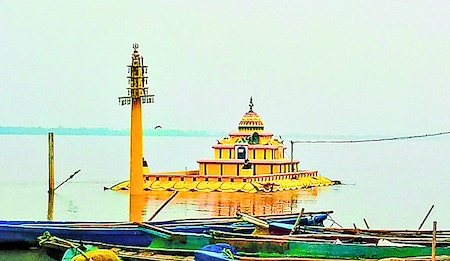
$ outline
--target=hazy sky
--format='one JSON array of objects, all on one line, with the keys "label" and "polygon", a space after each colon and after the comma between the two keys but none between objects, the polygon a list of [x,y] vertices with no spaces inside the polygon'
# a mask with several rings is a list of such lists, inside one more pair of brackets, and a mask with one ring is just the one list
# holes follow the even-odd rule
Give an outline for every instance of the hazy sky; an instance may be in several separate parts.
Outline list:
[{"label": "hazy sky", "polygon": [[155,103],[144,107],[144,128],[151,128],[157,125],[172,129],[235,130],[241,117],[248,109],[248,98],[253,95],[256,112],[261,115],[267,130],[277,133],[324,134],[412,134],[449,130],[450,66],[450,1],[260,1],[34,1],[2,1],[0,11],[0,126],[87,127],[128,128],[130,107],[119,106],[117,97],[126,95],[127,84],[127,66],[131,62],[132,44],[138,42],[145,62],[149,67],[149,88],[156,96]]}]

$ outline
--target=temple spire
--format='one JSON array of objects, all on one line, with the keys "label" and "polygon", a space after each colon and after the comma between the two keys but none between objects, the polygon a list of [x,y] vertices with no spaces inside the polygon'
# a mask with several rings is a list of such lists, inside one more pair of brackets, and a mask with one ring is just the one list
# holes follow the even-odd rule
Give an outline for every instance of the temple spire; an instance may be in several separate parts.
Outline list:
[{"label": "temple spire", "polygon": [[[131,56],[131,65],[128,65],[128,70],[129,74],[128,79],[129,87],[127,88],[128,94],[119,98],[119,105],[131,105],[130,134],[130,181],[129,185],[130,189],[130,201],[133,196],[143,194],[143,186],[144,182],[143,171],[143,135],[142,112],[142,103],[153,103],[154,95],[148,94],[148,87],[146,86],[148,77],[146,76],[147,70],[147,66],[143,64],[143,59],[138,50],[139,46],[136,42],[133,46],[133,53]],[[130,215],[130,221],[142,221],[140,220],[136,220],[137,217]],[[130,213],[132,213],[131,204],[130,202]]]},{"label": "temple spire", "polygon": [[252,95],[250,98],[249,107],[249,111],[245,113],[240,122],[239,121],[238,130],[240,132],[259,132],[264,130],[264,125],[259,115],[255,112],[253,110],[254,105]]}]

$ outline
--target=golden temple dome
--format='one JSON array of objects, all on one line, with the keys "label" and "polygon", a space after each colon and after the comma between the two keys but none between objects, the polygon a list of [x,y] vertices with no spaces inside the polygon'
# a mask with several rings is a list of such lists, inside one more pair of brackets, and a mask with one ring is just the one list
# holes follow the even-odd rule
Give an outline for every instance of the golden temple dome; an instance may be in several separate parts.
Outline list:
[{"label": "golden temple dome", "polygon": [[244,114],[244,115],[241,119],[238,126],[238,131],[243,132],[259,131],[263,131],[264,129],[264,125],[259,115],[255,112],[252,109],[254,105],[252,99],[252,97],[250,97],[250,102],[249,104],[250,110]]}]

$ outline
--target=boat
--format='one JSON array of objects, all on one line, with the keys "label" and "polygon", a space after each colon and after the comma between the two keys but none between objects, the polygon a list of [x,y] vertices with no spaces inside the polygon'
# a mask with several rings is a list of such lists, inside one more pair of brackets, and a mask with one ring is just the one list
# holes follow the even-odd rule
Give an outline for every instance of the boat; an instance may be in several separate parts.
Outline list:
[{"label": "boat", "polygon": [[[207,233],[211,230],[228,232],[251,233],[255,230],[254,224],[243,220],[234,216],[226,217],[204,218],[175,219],[163,221],[143,222],[91,222],[67,221],[0,221],[0,245],[10,245],[26,247],[36,245],[36,238],[47,231],[56,236],[63,238],[77,240],[83,240],[111,244],[146,247],[149,246],[154,238],[165,234],[159,231],[162,229],[171,233]],[[298,218],[299,213],[294,213],[290,214],[283,214],[263,215],[257,217],[267,223],[286,224],[294,224]],[[323,225],[323,222],[332,211],[322,211],[320,212],[308,212],[303,214],[299,224],[310,225]],[[144,229],[143,226],[152,226],[151,230]]]},{"label": "boat", "polygon": [[[363,260],[357,256],[352,258],[340,259],[329,257],[324,258],[322,257],[295,257],[287,255],[282,257],[259,257],[252,254],[242,253],[238,252],[234,246],[227,244],[219,243],[217,244],[207,245],[196,251],[195,252],[195,261],[231,261],[235,260],[256,261],[321,261],[331,261],[344,260],[348,261],[357,260]],[[392,257],[384,259],[363,259],[367,261],[371,260],[398,261],[418,261],[433,260],[446,261],[450,260],[449,256],[442,255],[440,256],[426,256],[408,257],[400,258],[396,257]]]},{"label": "boat", "polygon": [[250,216],[244,213],[237,212],[234,218],[227,217],[223,219],[218,218],[198,220],[185,219],[168,221],[148,222],[148,224],[164,228],[173,232],[204,233],[208,234],[212,230],[217,231],[241,233],[246,234],[253,234],[257,228],[259,232],[262,227],[267,228],[271,228],[272,230],[266,233],[279,234],[289,234],[291,230],[284,230],[281,233],[281,230],[287,227],[293,228],[292,227],[299,218],[299,226],[324,226],[324,222],[333,211],[320,211],[318,212],[312,212],[288,214],[265,215],[254,217]]},{"label": "boat", "polygon": [[[433,230],[427,229],[412,230],[410,229],[381,229],[359,228],[355,227],[351,228],[338,227],[334,227],[302,226],[302,232],[328,233],[335,233],[353,235],[379,236],[388,237],[394,237],[417,238],[426,237],[431,238],[433,234]],[[442,237],[446,238],[450,237],[450,230],[439,230],[437,234],[437,238]]]},{"label": "boat", "polygon": [[[144,181],[143,190],[167,190],[213,192],[271,192],[333,185],[337,183],[321,175],[315,170],[299,170],[299,161],[292,158],[293,151],[291,151],[291,158],[286,157],[284,141],[279,137],[275,137],[273,133],[265,131],[264,125],[260,117],[253,109],[254,105],[252,97],[250,97],[249,110],[242,117],[239,123],[237,131],[232,132],[212,146],[214,153],[214,158],[204,158],[197,160],[199,168],[195,170],[187,170],[171,172],[151,172],[146,161],[143,165],[145,169],[143,176]],[[124,181],[105,189],[120,191],[127,191],[130,187],[130,181]]]},{"label": "boat", "polygon": [[67,222],[49,222],[17,221],[13,222],[5,221],[0,222],[0,246],[10,246],[16,248],[28,248],[37,244],[36,238],[47,231],[63,238],[83,240],[88,240],[102,242],[113,244],[148,246],[152,240],[152,234],[141,230],[137,224],[113,222],[114,223],[88,222],[81,222],[77,223]]},{"label": "boat", "polygon": [[[224,230],[214,230],[213,227],[222,228],[224,224],[230,224],[235,217],[219,218],[213,220],[203,219],[189,219],[168,221],[162,224],[157,222],[133,223],[138,226],[139,230],[151,236],[151,243],[144,247],[148,249],[161,249],[173,251],[200,251],[209,245],[220,244],[227,244],[234,247],[241,260],[280,260],[292,260],[306,258],[341,259],[371,259],[394,258],[405,258],[431,255],[431,239],[427,236],[422,237],[405,236],[411,233],[406,230],[401,231],[402,234],[398,234],[393,230],[385,236],[381,233],[377,236],[371,235],[361,235],[345,233],[336,229],[324,228],[320,231],[310,230],[315,233],[288,235],[269,235],[249,233],[243,233],[238,229],[231,232]],[[435,250],[436,255],[450,255],[449,236],[450,231],[442,230],[435,233],[439,235],[446,235],[437,239]],[[267,223],[276,222],[273,215],[272,216],[254,217],[260,223]],[[110,246],[110,243],[104,241],[78,240],[73,242],[88,243]],[[191,229],[199,224],[210,228],[200,233]],[[211,255],[220,259],[210,259],[213,260],[229,260],[217,253],[202,253],[207,256]],[[316,226],[301,226],[300,232],[307,231],[305,227],[316,229]],[[283,216],[277,216],[280,221],[289,217]],[[287,223],[293,226],[292,221],[293,215]],[[112,244],[120,246],[127,248],[126,244]],[[180,226],[187,229],[183,230],[177,230]],[[302,216],[301,211],[295,220]],[[257,222],[244,221],[252,224]],[[428,230],[422,233],[428,235]],[[77,223],[71,226],[78,227]],[[378,231],[373,229],[372,233]],[[127,245],[134,247],[138,245]],[[86,227],[85,223],[82,227]]]},{"label": "boat", "polygon": [[[242,234],[221,232],[216,234],[213,230],[211,235],[201,234],[178,233],[175,235],[166,231],[166,237],[154,238],[149,248],[184,249],[188,249],[195,250],[211,244],[224,243],[234,246],[241,255],[259,258],[278,258],[286,260],[293,260],[290,258],[314,258],[337,259],[369,259],[400,258],[424,256],[430,256],[432,252],[432,247],[418,244],[394,243],[387,239],[380,240],[376,243],[366,243],[357,241],[351,242],[346,242],[336,239],[335,240],[306,237],[298,238],[291,236],[242,235]],[[437,246],[435,250],[436,255],[450,255],[450,247],[446,246]],[[153,228],[148,227],[149,231]]]},{"label": "boat", "polygon": [[[48,255],[58,260],[71,260],[60,258],[69,256],[70,258],[82,251],[87,251],[91,249],[105,249],[113,251],[123,260],[179,260],[216,261],[247,260],[260,261],[303,260],[378,260],[382,259],[393,260],[431,260],[431,248],[422,246],[401,244],[386,244],[386,242],[377,244],[354,244],[338,242],[299,241],[283,239],[258,239],[237,238],[233,240],[227,239],[228,243],[220,243],[214,242],[203,246],[197,249],[186,248],[158,248],[152,247],[146,248],[131,246],[112,245],[103,243],[54,239],[48,235],[40,240],[40,246],[44,248]],[[446,247],[437,247],[435,252],[437,256],[434,260],[450,260],[448,256],[450,250]],[[217,241],[217,236],[214,241],[209,238],[208,242]],[[189,242],[193,238],[188,238]]]},{"label": "boat", "polygon": [[[48,233],[46,233],[39,237],[39,245],[48,256],[56,260],[68,261],[77,256],[83,255],[91,257],[95,255],[95,251],[100,250],[112,251],[111,257],[115,256],[119,258],[123,261],[158,260],[178,260],[191,261],[195,260],[195,250],[173,249],[153,249],[145,247],[117,245],[96,242],[78,241],[64,239],[53,236]],[[110,258],[109,260],[114,260],[114,258]]]}]

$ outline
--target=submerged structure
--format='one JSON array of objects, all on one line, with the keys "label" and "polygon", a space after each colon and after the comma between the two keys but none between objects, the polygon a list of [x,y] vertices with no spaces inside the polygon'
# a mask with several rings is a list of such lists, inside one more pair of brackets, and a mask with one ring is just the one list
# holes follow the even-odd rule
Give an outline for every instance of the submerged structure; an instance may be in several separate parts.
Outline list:
[{"label": "submerged structure", "polygon": [[[163,172],[147,172],[142,174],[143,190],[169,190],[215,192],[256,192],[260,191],[269,192],[333,185],[333,181],[318,174],[318,170],[299,170],[299,160],[290,159],[285,156],[286,147],[280,139],[274,137],[273,133],[265,131],[264,125],[260,117],[253,109],[253,99],[250,97],[249,111],[244,114],[239,123],[237,131],[232,132],[212,146],[214,153],[214,158],[204,158],[198,160],[199,168],[195,170],[190,170]],[[125,181],[111,187],[112,190],[129,190],[134,182]]]},{"label": "submerged structure", "polygon": [[131,57],[132,61],[128,68],[129,75],[128,78],[129,87],[127,88],[128,92],[128,96],[119,97],[119,105],[131,105],[130,140],[130,178],[129,187],[131,195],[138,195],[142,194],[143,188],[143,181],[142,179],[144,166],[143,161],[143,138],[142,115],[142,103],[153,103],[154,99],[154,95],[148,94],[148,87],[146,87],[148,77],[144,75],[147,73],[147,66],[144,65],[143,58],[138,51],[139,45],[134,42],[133,47],[134,51]]}]

